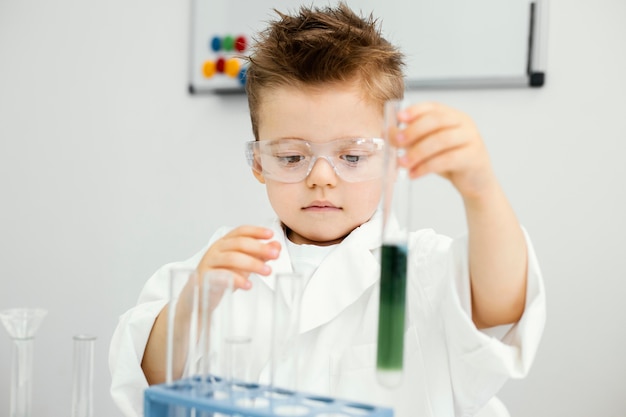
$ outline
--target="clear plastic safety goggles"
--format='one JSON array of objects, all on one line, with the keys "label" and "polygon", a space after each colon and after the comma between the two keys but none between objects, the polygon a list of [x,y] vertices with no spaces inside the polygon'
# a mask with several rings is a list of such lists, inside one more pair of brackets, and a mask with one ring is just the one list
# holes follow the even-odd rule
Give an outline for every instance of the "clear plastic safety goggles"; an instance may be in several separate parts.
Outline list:
[{"label": "clear plastic safety goggles", "polygon": [[384,140],[379,138],[353,138],[351,139],[339,139],[324,143],[316,143],[298,139],[288,139],[252,141],[246,143],[246,155],[248,163],[255,171],[272,180],[285,183],[296,183],[304,180],[309,174],[317,161],[321,158],[325,159],[331,166],[339,177],[348,182],[360,182],[379,178],[383,175],[385,157],[384,146]]}]

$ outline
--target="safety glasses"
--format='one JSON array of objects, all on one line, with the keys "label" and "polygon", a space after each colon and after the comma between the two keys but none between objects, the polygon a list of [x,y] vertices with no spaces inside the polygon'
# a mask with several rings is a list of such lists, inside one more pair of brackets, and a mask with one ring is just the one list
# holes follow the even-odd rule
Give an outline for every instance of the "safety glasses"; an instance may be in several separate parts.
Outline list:
[{"label": "safety glasses", "polygon": [[350,139],[340,139],[322,143],[311,142],[299,139],[287,139],[252,141],[246,143],[246,155],[248,163],[255,171],[272,180],[285,183],[296,183],[304,180],[310,173],[316,163],[320,159],[325,159],[331,166],[339,177],[348,182],[360,182],[379,178],[383,175],[385,157],[384,152],[384,140],[379,138],[352,138]]}]

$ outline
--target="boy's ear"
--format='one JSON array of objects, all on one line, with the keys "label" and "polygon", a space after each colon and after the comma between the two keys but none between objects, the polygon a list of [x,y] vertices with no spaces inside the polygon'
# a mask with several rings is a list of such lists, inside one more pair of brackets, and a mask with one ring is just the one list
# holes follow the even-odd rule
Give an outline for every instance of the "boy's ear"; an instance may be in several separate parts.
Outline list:
[{"label": "boy's ear", "polygon": [[265,180],[263,175],[255,170],[253,168],[252,172],[255,177],[261,184],[265,184]]}]

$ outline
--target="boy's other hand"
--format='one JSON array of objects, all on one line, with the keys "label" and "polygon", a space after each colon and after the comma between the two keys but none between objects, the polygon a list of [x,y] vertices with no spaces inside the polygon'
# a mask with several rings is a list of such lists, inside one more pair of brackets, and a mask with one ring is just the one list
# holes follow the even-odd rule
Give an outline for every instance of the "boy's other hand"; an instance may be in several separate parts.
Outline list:
[{"label": "boy's other hand", "polygon": [[206,271],[213,269],[225,269],[231,271],[234,275],[234,288],[251,289],[251,283],[248,278],[251,273],[267,276],[271,273],[271,269],[265,262],[278,258],[281,248],[280,244],[276,241],[267,241],[273,237],[273,231],[267,228],[255,226],[241,226],[234,229],[213,244],[205,253],[197,267],[198,276],[202,277]]},{"label": "boy's other hand", "polygon": [[464,199],[479,197],[492,189],[496,182],[487,151],[479,132],[472,119],[462,112],[438,103],[428,102],[410,106],[399,113],[398,119],[406,125],[395,138],[398,146],[406,148],[407,152],[398,162],[408,169],[412,179],[432,173],[437,174],[451,181]]}]

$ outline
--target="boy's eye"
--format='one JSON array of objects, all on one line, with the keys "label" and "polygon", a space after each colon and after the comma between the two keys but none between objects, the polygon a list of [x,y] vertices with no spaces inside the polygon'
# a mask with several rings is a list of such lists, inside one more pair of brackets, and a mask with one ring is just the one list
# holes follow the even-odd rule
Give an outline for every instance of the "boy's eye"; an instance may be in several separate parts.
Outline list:
[{"label": "boy's eye", "polygon": [[345,155],[342,157],[346,162],[353,163],[357,163],[364,157],[361,155]]},{"label": "boy's eye", "polygon": [[303,155],[294,154],[292,155],[276,155],[276,157],[281,164],[286,165],[295,165],[305,160],[305,156]]},{"label": "boy's eye", "polygon": [[361,152],[360,154],[356,153],[350,153],[341,155],[340,158],[346,163],[352,165],[356,165],[360,163],[362,163],[366,161],[368,157],[368,154]]}]

